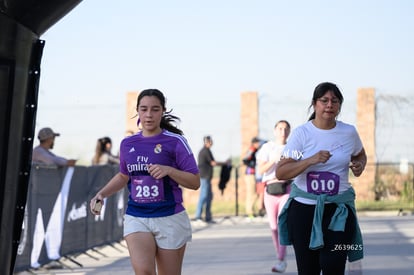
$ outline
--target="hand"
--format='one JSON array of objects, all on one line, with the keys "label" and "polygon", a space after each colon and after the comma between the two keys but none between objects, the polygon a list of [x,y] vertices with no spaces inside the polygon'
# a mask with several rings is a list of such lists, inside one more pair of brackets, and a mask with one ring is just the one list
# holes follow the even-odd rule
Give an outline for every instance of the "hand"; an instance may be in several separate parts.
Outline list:
[{"label": "hand", "polygon": [[100,215],[100,209],[99,211],[95,209],[95,206],[98,201],[102,204],[102,206],[104,205],[104,201],[102,195],[98,194],[93,198],[91,199],[90,204],[90,209],[92,214],[96,215]]},{"label": "hand", "polygon": [[329,151],[325,150],[322,150],[320,151],[311,157],[312,163],[315,164],[322,163],[326,163],[330,158],[332,156]]},{"label": "hand", "polygon": [[270,160],[267,162],[274,164],[278,163],[280,161],[281,157],[279,156],[274,156],[268,159]]},{"label": "hand", "polygon": [[173,169],[169,166],[167,166],[156,164],[148,164],[147,167],[149,174],[156,179],[160,179],[168,175],[171,169]]},{"label": "hand", "polygon": [[75,166],[77,160],[73,159],[69,159],[67,162],[67,166]]},{"label": "hand", "polygon": [[354,160],[355,161],[351,161],[349,167],[352,171],[355,176],[360,176],[362,173],[364,169],[364,166],[362,162]]}]

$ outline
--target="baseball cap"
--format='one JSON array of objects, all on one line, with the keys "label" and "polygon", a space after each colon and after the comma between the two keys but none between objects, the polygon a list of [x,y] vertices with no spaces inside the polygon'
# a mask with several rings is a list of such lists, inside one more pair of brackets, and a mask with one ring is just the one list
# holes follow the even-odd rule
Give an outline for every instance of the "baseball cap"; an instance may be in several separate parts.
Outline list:
[{"label": "baseball cap", "polygon": [[49,138],[56,137],[61,135],[58,133],[53,132],[53,130],[51,128],[47,127],[41,129],[38,134],[38,139],[41,141],[43,141]]}]

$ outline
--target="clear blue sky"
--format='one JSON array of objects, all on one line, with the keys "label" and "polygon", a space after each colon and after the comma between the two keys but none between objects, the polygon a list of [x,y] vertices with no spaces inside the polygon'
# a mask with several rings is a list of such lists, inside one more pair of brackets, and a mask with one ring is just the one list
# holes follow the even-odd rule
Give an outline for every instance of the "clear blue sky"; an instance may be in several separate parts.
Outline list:
[{"label": "clear blue sky", "polygon": [[[125,132],[126,92],[158,87],[167,97],[167,104],[182,120],[181,126],[195,153],[202,147],[202,135],[211,134],[215,141],[213,152],[218,160],[240,154],[240,134],[239,115],[240,92],[257,91],[260,95],[260,137],[271,140],[273,123],[282,118],[291,121],[293,128],[306,121],[308,108],[314,87],[323,80],[337,83],[345,98],[340,120],[354,124],[356,112],[355,100],[358,87],[375,87],[378,97],[388,96],[414,100],[414,35],[414,1],[407,0],[329,1],[225,0],[193,1],[189,0],[159,1],[125,0],[120,1],[98,0],[85,0],[39,38],[46,41],[42,62],[36,130],[48,126],[61,133],[55,144],[54,153],[68,157],[81,159],[81,163],[88,165],[93,155],[97,138],[108,135],[114,140],[114,153]],[[396,161],[403,157],[414,161],[414,147],[412,143],[414,113],[406,103],[390,104],[390,100],[382,100],[379,116],[381,120],[378,143],[381,147],[380,160]]]}]

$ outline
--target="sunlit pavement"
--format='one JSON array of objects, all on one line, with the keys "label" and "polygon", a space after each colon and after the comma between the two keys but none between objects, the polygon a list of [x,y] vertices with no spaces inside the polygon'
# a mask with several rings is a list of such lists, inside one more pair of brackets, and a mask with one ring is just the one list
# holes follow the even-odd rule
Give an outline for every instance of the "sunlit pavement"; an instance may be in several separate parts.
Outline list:
[{"label": "sunlit pavement", "polygon": [[[216,219],[214,223],[206,223],[202,221],[192,221],[193,229],[193,241],[187,245],[183,268],[183,275],[209,275],[272,274],[271,268],[275,263],[275,255],[266,216],[251,219],[243,217],[221,217]],[[364,239],[365,257],[362,262],[362,274],[413,274],[414,266],[414,216],[410,213],[392,212],[362,212],[358,214]],[[84,275],[89,274],[128,275],[133,274],[128,257],[128,251],[124,242],[96,249],[69,259],[62,259],[63,268],[46,269],[46,267],[31,272],[35,274],[67,274]],[[288,265],[285,274],[296,274],[296,266],[292,247],[288,247],[287,258]],[[29,274],[29,272],[23,272],[22,274]]]}]

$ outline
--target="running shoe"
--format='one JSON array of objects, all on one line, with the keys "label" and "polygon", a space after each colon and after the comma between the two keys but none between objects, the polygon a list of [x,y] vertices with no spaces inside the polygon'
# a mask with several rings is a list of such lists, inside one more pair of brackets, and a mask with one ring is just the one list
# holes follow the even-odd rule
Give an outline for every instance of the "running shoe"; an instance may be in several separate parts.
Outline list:
[{"label": "running shoe", "polygon": [[286,261],[280,261],[273,267],[272,268],[272,272],[278,273],[282,273],[285,272],[287,265]]}]

